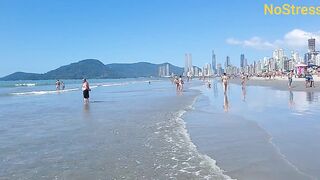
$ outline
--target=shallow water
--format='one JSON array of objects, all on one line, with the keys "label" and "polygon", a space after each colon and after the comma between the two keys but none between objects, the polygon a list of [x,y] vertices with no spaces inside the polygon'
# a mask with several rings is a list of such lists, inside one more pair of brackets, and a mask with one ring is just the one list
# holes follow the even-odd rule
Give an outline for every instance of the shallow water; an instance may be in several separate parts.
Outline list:
[{"label": "shallow water", "polygon": [[263,87],[250,86],[243,89],[238,85],[231,84],[226,97],[222,91],[220,82],[215,82],[212,88],[208,88],[204,86],[194,88],[201,91],[203,95],[199,97],[194,105],[194,109],[186,114],[183,118],[186,120],[189,133],[193,142],[198,148],[200,152],[208,155],[212,158],[217,160],[218,166],[227,171],[226,174],[238,179],[320,179],[320,120],[318,117],[320,113],[319,93],[313,92],[299,92],[281,91]]},{"label": "shallow water", "polygon": [[[0,118],[0,179],[229,179],[216,164],[214,160],[204,155],[199,153],[191,141],[181,117],[185,112],[190,111],[195,99],[200,93],[196,90],[186,90],[182,93],[176,93],[175,88],[168,80],[152,81],[149,86],[148,80],[123,80],[91,81],[90,104],[84,105],[82,101],[82,93],[77,82],[65,84],[67,89],[75,89],[73,90],[55,92],[52,83],[32,86],[20,86],[16,87],[4,85],[0,91],[0,107],[1,111]],[[35,82],[36,85],[42,82]]]}]

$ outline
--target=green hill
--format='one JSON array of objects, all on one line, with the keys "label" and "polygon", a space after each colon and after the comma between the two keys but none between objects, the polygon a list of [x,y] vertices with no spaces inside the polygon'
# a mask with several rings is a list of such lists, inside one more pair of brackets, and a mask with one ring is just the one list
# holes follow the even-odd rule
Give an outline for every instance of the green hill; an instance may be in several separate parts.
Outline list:
[{"label": "green hill", "polygon": [[106,78],[125,78],[148,77],[157,77],[159,67],[166,64],[169,64],[170,73],[179,74],[183,74],[183,68],[178,67],[174,66],[168,63],[160,64],[154,64],[146,62],[132,63],[116,63],[104,65],[101,61],[94,59],[87,59],[81,61],[60,67],[56,69],[43,74],[30,73],[20,72],[16,72],[0,79],[5,81],[12,80],[36,80],[59,79],[79,79],[86,78],[90,79],[97,78],[95,79]]}]

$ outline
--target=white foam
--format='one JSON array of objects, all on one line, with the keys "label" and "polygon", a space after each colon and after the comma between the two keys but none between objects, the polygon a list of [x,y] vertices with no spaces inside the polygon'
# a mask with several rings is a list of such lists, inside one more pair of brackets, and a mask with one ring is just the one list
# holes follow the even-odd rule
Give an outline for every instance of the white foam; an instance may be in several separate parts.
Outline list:
[{"label": "white foam", "polygon": [[[187,132],[186,125],[185,121],[182,118],[182,116],[188,111],[184,110],[181,110],[177,112],[178,116],[177,115],[176,122],[177,122],[179,126],[179,130],[178,130],[181,135],[183,135],[184,139],[183,140],[181,139],[180,141],[183,141],[188,143],[188,147],[191,151],[196,152],[197,156],[202,160],[200,164],[209,166],[213,173],[212,176],[209,175],[204,178],[207,179],[211,179],[218,176],[224,179],[228,180],[232,180],[232,178],[227,175],[224,174],[225,171],[219,167],[217,165],[215,160],[208,156],[200,153],[195,145],[191,140],[189,133]],[[188,110],[193,109],[194,105],[196,101],[196,97],[195,99],[191,105],[185,108],[186,109]],[[180,170],[180,172],[190,173],[183,168],[183,169]],[[196,172],[196,175],[200,173],[198,172]],[[185,162],[183,163],[187,164],[189,163]],[[188,160],[189,161],[191,158],[188,159]]]},{"label": "white foam", "polygon": [[18,83],[14,85],[18,87],[21,86],[25,86],[29,87],[32,86],[36,86],[36,83]]},{"label": "white foam", "polygon": [[67,92],[80,90],[78,89],[80,88],[74,88],[72,89],[58,90],[42,91],[35,91],[23,92],[15,93],[11,93],[11,95],[37,95],[52,94]]}]

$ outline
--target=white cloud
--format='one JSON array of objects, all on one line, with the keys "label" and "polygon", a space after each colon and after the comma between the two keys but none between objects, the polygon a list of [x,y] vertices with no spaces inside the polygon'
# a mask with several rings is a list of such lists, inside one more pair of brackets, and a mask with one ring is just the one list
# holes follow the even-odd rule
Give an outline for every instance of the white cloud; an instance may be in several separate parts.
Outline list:
[{"label": "white cloud", "polygon": [[290,31],[283,36],[283,38],[272,41],[272,42],[256,36],[251,38],[247,40],[240,40],[233,38],[229,38],[226,40],[227,44],[234,45],[238,45],[255,49],[262,50],[272,49],[282,47],[282,48],[301,49],[306,49],[308,40],[311,37],[315,38],[318,46],[319,48],[320,42],[320,33],[318,32],[309,32],[299,29],[292,29],[294,30]]}]

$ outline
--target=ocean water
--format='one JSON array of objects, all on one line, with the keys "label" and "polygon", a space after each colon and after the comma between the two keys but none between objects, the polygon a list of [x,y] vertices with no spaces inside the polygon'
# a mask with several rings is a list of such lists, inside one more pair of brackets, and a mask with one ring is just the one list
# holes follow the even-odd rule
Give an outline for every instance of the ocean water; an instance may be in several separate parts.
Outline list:
[{"label": "ocean water", "polygon": [[249,86],[243,89],[240,85],[230,84],[228,93],[224,96],[220,82],[214,81],[212,88],[208,88],[204,85],[192,88],[201,91],[201,94],[197,99],[193,106],[194,108],[182,117],[186,122],[187,129],[190,135],[192,142],[196,145],[199,152],[207,155],[211,158],[216,160],[219,167],[225,170],[225,174],[233,178],[246,180],[295,179],[303,180],[312,179],[320,179],[320,104],[319,100],[320,94],[316,92],[302,92],[284,91],[276,90],[265,87]]},{"label": "ocean water", "polygon": [[83,104],[80,80],[71,80],[65,81],[66,89],[62,91],[55,91],[54,81],[42,81],[0,82],[0,179],[153,179],[231,179],[216,164],[215,160],[204,154],[200,153],[191,140],[182,117],[193,110],[193,105],[200,96],[200,90],[191,90],[187,86],[197,86],[197,83],[187,83],[185,91],[181,93],[176,93],[174,85],[167,79],[150,80],[152,84],[148,83],[149,79],[123,79],[119,80],[89,80],[92,90],[90,94],[90,104]]}]

